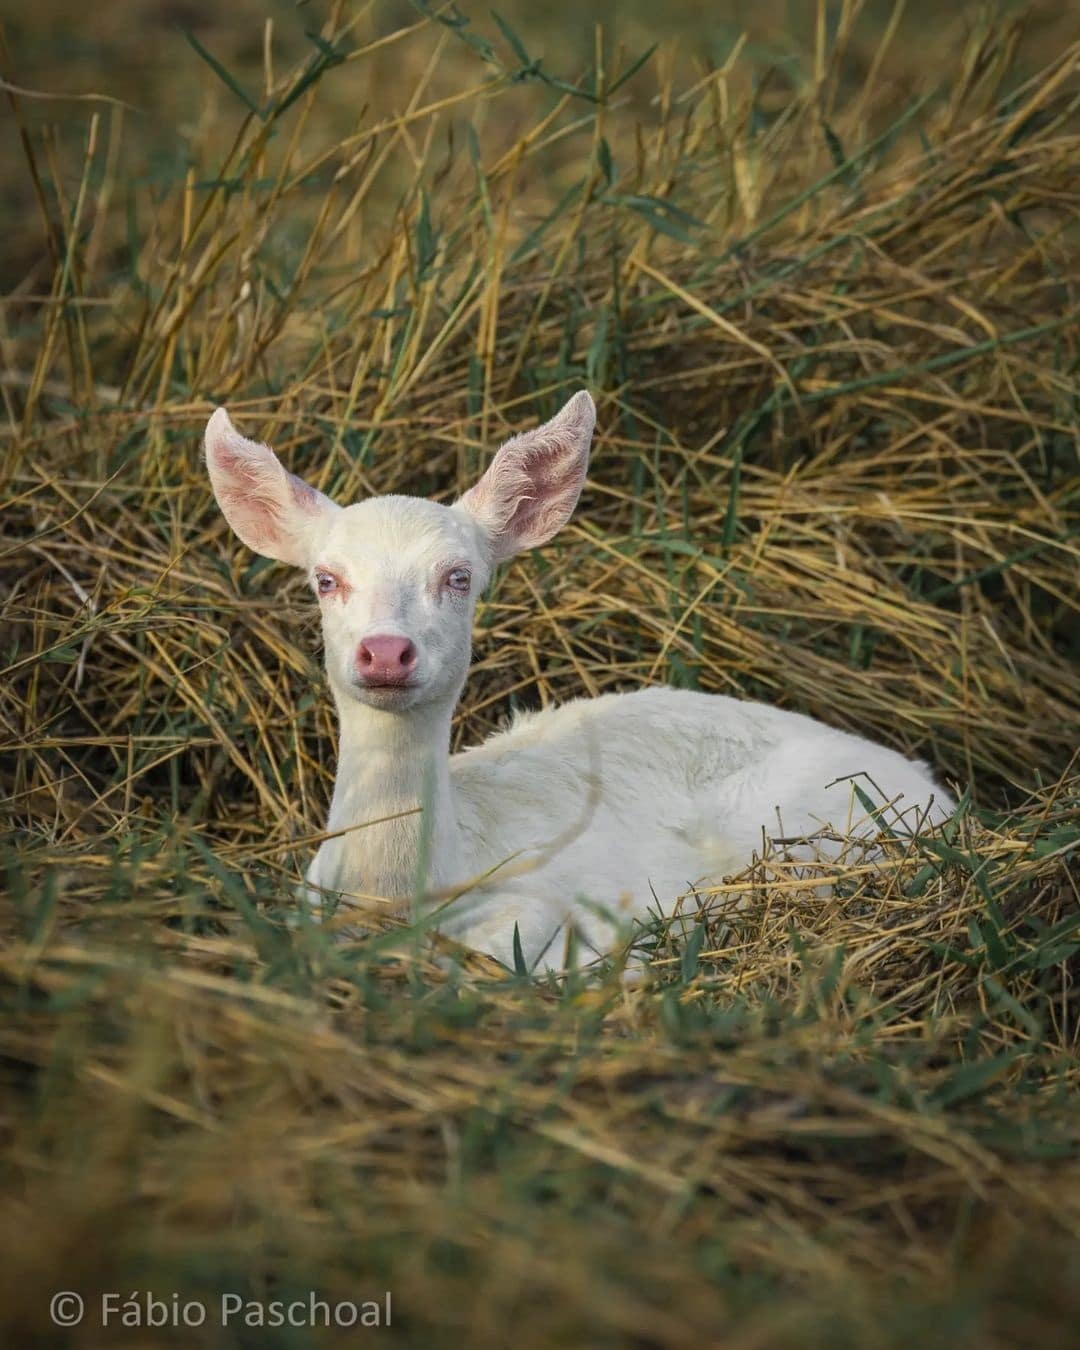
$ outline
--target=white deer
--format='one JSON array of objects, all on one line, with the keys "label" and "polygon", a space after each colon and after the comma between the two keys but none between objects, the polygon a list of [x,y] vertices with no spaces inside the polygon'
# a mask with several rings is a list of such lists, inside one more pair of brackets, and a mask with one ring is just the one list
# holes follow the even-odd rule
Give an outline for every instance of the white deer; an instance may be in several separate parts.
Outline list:
[{"label": "white deer", "polygon": [[819,836],[818,856],[836,856],[836,831],[876,836],[879,821],[859,805],[852,781],[889,802],[891,828],[910,831],[946,818],[954,804],[921,762],[793,712],[724,696],[661,688],[605,695],[526,715],[476,748],[450,755],[451,718],[468,672],[474,607],[498,563],[546,543],[568,522],[583,488],[595,418],[593,400],[583,390],[549,422],[506,442],[478,482],[451,506],[394,494],[341,507],[285,470],[270,448],[242,437],[219,407],[206,428],[205,453],[214,494],[230,525],[247,547],[304,570],[320,603],[326,666],[340,721],[340,754],[326,834],[306,877],[314,906],[329,893],[347,904],[391,903],[400,913],[417,896],[425,897],[430,926],[509,965],[517,958],[535,970],[562,969],[571,927],[585,956],[608,951],[630,921],[672,905],[702,879],[719,879],[749,864],[766,837]]}]

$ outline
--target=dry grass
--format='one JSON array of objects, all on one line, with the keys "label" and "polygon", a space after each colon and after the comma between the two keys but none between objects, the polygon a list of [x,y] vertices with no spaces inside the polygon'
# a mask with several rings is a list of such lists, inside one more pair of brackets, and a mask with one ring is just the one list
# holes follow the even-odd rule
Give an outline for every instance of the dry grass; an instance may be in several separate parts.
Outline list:
[{"label": "dry grass", "polygon": [[[530,69],[534,39],[480,19],[458,30],[415,13],[399,34],[339,6],[295,66],[222,68],[216,112],[190,131],[187,175],[171,187],[138,182],[126,166],[132,117],[108,103],[80,107],[81,162],[24,95],[12,97],[24,157],[11,240],[0,325],[3,659],[0,705],[7,896],[0,902],[4,1175],[0,1267],[5,1344],[56,1344],[45,1310],[52,1290],[354,1298],[394,1291],[394,1328],[403,1344],[692,1346],[1064,1344],[1080,1310],[1078,1047],[1077,326],[1077,47],[1065,48],[1019,85],[1009,63],[1026,30],[978,28],[947,70],[868,39],[849,5],[795,67],[737,48],[723,69],[693,71],[663,50],[621,85],[635,55],[598,40],[588,63]],[[298,581],[238,546],[215,509],[197,456],[200,427],[216,401],[317,485],[343,498],[393,489],[450,497],[500,438],[585,383],[601,407],[593,476],[577,520],[552,547],[505,570],[483,605],[458,741],[472,743],[518,706],[661,681],[773,699],[931,759],[966,795],[946,839],[916,841],[870,862],[853,849],[825,900],[770,858],[686,901],[687,931],[649,930],[650,982],[627,990],[613,971],[539,988],[484,967],[446,976],[388,934],[343,948],[285,924],[292,886],[322,822],[334,760],[313,607]],[[307,1332],[104,1331],[90,1318],[73,1344],[308,1344]],[[334,84],[371,68],[398,76],[346,130]]]}]

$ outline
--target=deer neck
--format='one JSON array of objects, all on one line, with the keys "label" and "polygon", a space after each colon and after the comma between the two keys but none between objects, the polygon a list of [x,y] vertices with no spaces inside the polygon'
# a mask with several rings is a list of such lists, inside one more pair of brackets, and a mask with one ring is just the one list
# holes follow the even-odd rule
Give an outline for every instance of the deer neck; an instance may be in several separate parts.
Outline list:
[{"label": "deer neck", "polygon": [[461,840],[455,811],[449,768],[450,728],[454,702],[424,705],[399,714],[372,709],[352,698],[339,698],[340,742],[339,761],[327,832],[347,830],[336,846],[338,886],[343,891],[402,902],[421,891],[437,891],[462,875]]}]

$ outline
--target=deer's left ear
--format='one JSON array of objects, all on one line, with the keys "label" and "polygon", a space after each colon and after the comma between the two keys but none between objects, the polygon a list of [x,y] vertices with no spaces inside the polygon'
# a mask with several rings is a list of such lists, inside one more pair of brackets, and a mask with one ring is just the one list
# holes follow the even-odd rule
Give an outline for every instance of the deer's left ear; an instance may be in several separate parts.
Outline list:
[{"label": "deer's left ear", "polygon": [[214,495],[233,530],[246,545],[262,555],[303,568],[310,564],[315,536],[328,517],[341,509],[327,497],[285,470],[269,446],[246,439],[236,430],[224,408],[217,408],[209,420],[205,435],[205,455]]},{"label": "deer's left ear", "polygon": [[569,521],[584,485],[596,415],[593,400],[585,390],[574,395],[554,418],[532,431],[519,434],[504,444],[481,479],[456,504],[472,515],[490,540],[494,561],[501,561],[520,551],[539,546],[554,536]]}]

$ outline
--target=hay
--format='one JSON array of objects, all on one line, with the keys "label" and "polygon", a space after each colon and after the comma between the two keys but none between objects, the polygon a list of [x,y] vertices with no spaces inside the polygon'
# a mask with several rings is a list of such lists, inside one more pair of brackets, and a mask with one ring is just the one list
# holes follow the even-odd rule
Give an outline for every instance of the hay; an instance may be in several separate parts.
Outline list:
[{"label": "hay", "polygon": [[[737,49],[726,67],[692,75],[662,51],[621,84],[635,52],[603,55],[591,74],[534,66],[529,37],[441,14],[382,35],[341,11],[290,71],[211,71],[227,114],[201,122],[179,187],[138,187],[125,169],[125,110],[88,104],[79,171],[11,94],[25,153],[22,190],[44,213],[9,258],[32,258],[0,311],[3,658],[0,704],[7,896],[0,902],[4,1172],[0,1265],[5,1344],[54,1344],[46,1303],[56,1290],[361,1298],[392,1290],[398,1339],[415,1345],[888,1345],[949,1338],[979,1346],[1061,1342],[1079,1311],[1077,770],[1076,47],[1008,87],[1018,29],[978,30],[943,93],[882,77],[894,56],[873,48],[852,82],[853,6],[837,35],[808,58],[801,82]],[[947,838],[845,856],[827,900],[771,857],[685,901],[680,931],[651,926],[649,982],[628,990],[616,971],[534,988],[478,962],[449,975],[387,933],[342,949],[286,923],[291,887],[321,826],[333,771],[333,728],[318,666],[315,610],[298,580],[239,547],[213,506],[197,452],[200,427],[216,401],[323,490],[344,498],[393,489],[449,498],[475,474],[493,444],[585,384],[601,408],[592,477],[577,519],[551,548],[506,568],[480,609],[474,669],[454,735],[472,744],[517,707],[662,681],[770,699],[932,760],[967,795]],[[327,89],[390,56],[409,78],[345,131]],[[163,1343],[241,1344],[241,1332],[156,1333]],[[88,1320],[78,1344],[117,1343]]]}]

